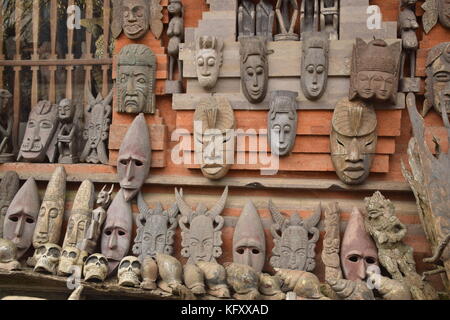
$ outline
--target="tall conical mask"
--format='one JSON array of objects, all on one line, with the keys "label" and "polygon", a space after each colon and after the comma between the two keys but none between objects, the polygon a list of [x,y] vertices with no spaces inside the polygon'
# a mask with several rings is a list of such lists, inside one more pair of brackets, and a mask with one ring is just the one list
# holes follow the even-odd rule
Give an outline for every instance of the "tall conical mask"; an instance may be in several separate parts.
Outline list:
[{"label": "tall conical mask", "polygon": [[127,202],[131,201],[137,194],[144,183],[149,174],[151,162],[151,148],[150,133],[143,112],[136,117],[125,136],[120,148],[117,163],[117,169],[121,187],[123,190],[123,194]]},{"label": "tall conical mask", "polygon": [[13,242],[17,248],[17,258],[19,258],[28,250],[31,245],[34,231],[39,213],[40,200],[36,183],[34,178],[29,178],[18,192],[12,201],[7,211],[4,223],[4,238]]},{"label": "tall conical mask", "polygon": [[9,171],[5,173],[5,174],[0,183],[0,239],[3,238],[3,229],[4,221],[6,214],[11,202],[18,191],[20,186],[20,182],[19,177],[17,173],[13,171]]},{"label": "tall conical mask", "polygon": [[257,210],[252,201],[249,200],[246,204],[237,223],[234,233],[233,240],[233,262],[240,264],[249,265],[259,272],[263,269],[265,262],[265,252],[266,248],[264,228]]},{"label": "tall conical mask", "polygon": [[40,245],[49,243],[54,244],[58,244],[59,242],[64,214],[66,186],[66,172],[64,167],[57,167],[54,172],[49,182],[42,202],[36,227],[34,232],[33,245],[36,249]]},{"label": "tall conical mask", "polygon": [[353,209],[346,229],[344,235],[341,248],[341,262],[345,278],[349,280],[362,280],[366,279],[366,272],[368,267],[372,265],[378,265],[378,259],[377,248],[373,240],[365,230],[364,217],[358,208],[354,207]]}]

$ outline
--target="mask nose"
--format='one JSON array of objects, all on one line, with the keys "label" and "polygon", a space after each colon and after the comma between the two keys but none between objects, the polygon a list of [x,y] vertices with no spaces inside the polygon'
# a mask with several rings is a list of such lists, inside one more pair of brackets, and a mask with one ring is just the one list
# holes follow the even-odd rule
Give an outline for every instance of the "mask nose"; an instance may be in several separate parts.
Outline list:
[{"label": "mask nose", "polygon": [[115,249],[117,245],[117,237],[115,229],[114,231],[112,231],[110,238],[109,243],[108,245],[109,249]]},{"label": "mask nose", "polygon": [[366,268],[365,263],[361,260],[358,265],[357,272],[357,276],[362,280],[364,280],[366,277]]},{"label": "mask nose", "polygon": [[137,21],[136,16],[132,10],[130,11],[129,12],[128,21],[131,22],[135,22]]},{"label": "mask nose", "polygon": [[129,161],[129,162],[126,169],[126,176],[127,180],[130,180],[134,178],[134,172],[133,165],[133,161]]},{"label": "mask nose", "polygon": [[129,96],[133,96],[137,95],[135,88],[134,79],[134,77],[132,76],[130,76],[127,83],[127,95]]},{"label": "mask nose", "polygon": [[258,79],[256,73],[253,75],[252,83],[253,81],[253,87],[256,88],[259,86],[258,83]]},{"label": "mask nose", "polygon": [[360,151],[358,146],[358,142],[356,138],[354,138],[351,143],[347,154],[346,160],[352,162],[358,162],[362,160],[361,152]]},{"label": "mask nose", "polygon": [[245,265],[247,265],[251,266],[251,249],[247,248],[246,248],[244,252],[244,259],[243,261]]},{"label": "mask nose", "polygon": [[25,217],[20,217],[18,221],[15,229],[14,234],[16,238],[20,238],[23,232],[25,221]]}]

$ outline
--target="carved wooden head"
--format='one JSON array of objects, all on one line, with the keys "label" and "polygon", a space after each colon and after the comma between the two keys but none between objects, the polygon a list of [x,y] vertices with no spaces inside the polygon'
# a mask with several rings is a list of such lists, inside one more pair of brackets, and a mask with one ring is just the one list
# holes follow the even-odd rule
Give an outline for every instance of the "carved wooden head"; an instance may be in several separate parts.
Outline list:
[{"label": "carved wooden head", "polygon": [[337,103],[333,116],[332,123],[332,132],[330,138],[332,160],[338,176],[345,184],[361,184],[369,176],[371,167],[376,149],[377,141],[377,135],[376,131],[377,125],[377,121],[376,114],[372,107],[367,105],[361,101],[355,101],[351,102],[344,98]]},{"label": "carved wooden head", "polygon": [[64,99],[62,100],[61,100],[58,106],[58,118],[60,122],[67,123],[72,123],[75,115],[76,110],[76,106],[71,99]]},{"label": "carved wooden head", "polygon": [[3,232],[4,220],[9,206],[15,195],[19,189],[20,184],[19,177],[17,173],[13,171],[9,171],[5,173],[5,174],[0,183],[0,239],[3,238]]},{"label": "carved wooden head", "polygon": [[213,36],[202,36],[197,39],[196,44],[196,68],[198,80],[200,85],[206,89],[210,89],[214,88],[217,82],[220,73],[220,69],[223,63],[223,51],[224,45],[222,40]]},{"label": "carved wooden head", "polygon": [[4,89],[0,89],[0,110],[2,113],[2,117],[4,117],[11,113],[12,111],[12,109],[9,102],[13,96],[12,95],[9,91]]},{"label": "carved wooden head", "polygon": [[393,204],[390,200],[385,198],[381,193],[382,192],[377,191],[371,196],[373,197],[368,197],[364,199],[365,204],[367,213],[367,219],[376,219],[379,217],[385,216],[386,217],[393,216],[395,212],[395,208]]}]

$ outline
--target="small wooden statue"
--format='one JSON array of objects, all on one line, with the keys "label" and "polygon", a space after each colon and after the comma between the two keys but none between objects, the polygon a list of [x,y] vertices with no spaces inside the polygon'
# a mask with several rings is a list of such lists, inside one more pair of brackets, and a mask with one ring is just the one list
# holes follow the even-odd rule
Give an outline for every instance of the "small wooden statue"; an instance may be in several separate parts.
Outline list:
[{"label": "small wooden statue", "polygon": [[59,125],[57,131],[57,145],[59,154],[58,163],[69,164],[77,163],[79,159],[78,154],[78,138],[77,140],[78,129],[75,117],[76,105],[69,99],[63,99],[58,106],[58,113]]},{"label": "small wooden statue", "polygon": [[[275,41],[299,41],[299,36],[294,31],[297,20],[299,13],[299,9],[298,4],[296,0],[278,0],[276,6],[276,10],[275,10],[277,17],[279,30],[279,34],[275,35]],[[290,7],[292,7],[293,13],[291,17],[289,17]]]},{"label": "small wooden statue", "polygon": [[4,89],[0,89],[0,146],[0,163],[10,162],[14,161],[14,154],[10,152],[12,152],[12,141],[13,115],[13,109],[10,105],[10,100],[12,96],[10,92]]},{"label": "small wooden statue", "polygon": [[[177,93],[181,93],[183,89],[182,86],[182,62],[179,58],[180,45],[184,40],[184,27],[183,8],[181,0],[170,0],[168,10],[171,16],[167,32],[169,39],[168,49],[169,59],[169,79],[166,83],[166,93],[170,94]],[[175,61],[177,61],[178,67],[179,76],[179,80],[174,80],[174,69]]]}]

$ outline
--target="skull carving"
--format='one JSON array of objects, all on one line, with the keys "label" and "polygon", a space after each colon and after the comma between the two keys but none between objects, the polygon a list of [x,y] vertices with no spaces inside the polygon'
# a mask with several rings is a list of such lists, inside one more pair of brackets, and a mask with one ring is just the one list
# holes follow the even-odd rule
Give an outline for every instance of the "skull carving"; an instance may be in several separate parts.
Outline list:
[{"label": "skull carving", "polygon": [[62,276],[66,275],[70,275],[74,273],[74,268],[78,268],[82,269],[84,263],[88,256],[88,253],[79,249],[75,247],[65,247],[62,252],[60,259],[60,262],[58,268],[58,275]]},{"label": "skull carving", "polygon": [[105,256],[101,254],[94,254],[89,256],[84,265],[83,275],[85,280],[88,281],[98,282],[102,282],[106,279],[108,272],[108,262]]},{"label": "skull carving", "polygon": [[37,247],[35,255],[37,261],[34,270],[36,272],[53,274],[56,275],[58,266],[60,259],[62,249],[59,245],[48,243]]},{"label": "skull carving", "polygon": [[139,287],[141,280],[141,264],[137,257],[131,256],[123,258],[119,266],[118,273],[119,285],[129,287]]}]

